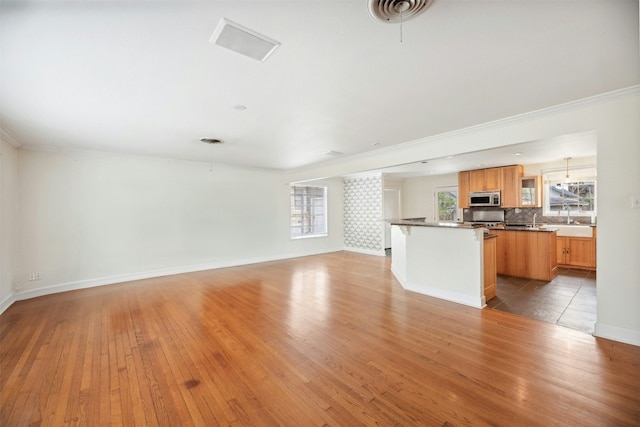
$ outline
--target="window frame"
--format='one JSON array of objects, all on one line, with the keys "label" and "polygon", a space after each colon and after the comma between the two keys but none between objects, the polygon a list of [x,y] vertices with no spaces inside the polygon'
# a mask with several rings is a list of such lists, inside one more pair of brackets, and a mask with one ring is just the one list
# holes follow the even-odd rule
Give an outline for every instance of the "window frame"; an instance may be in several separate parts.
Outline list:
[{"label": "window frame", "polygon": [[[568,168],[569,175],[569,179],[564,178],[567,168],[546,169],[541,171],[542,184],[543,190],[543,198],[542,202],[543,216],[553,217],[556,216],[567,216],[584,217],[597,215],[597,201],[598,197],[597,170],[596,165],[591,164],[589,165],[581,165]],[[586,182],[593,182],[593,210],[577,210],[567,209],[551,210],[549,187],[558,183],[569,184],[575,183],[578,184]],[[578,177],[571,179],[572,174]]]},{"label": "window frame", "polygon": [[[455,222],[459,220],[459,209],[457,196],[458,194],[458,185],[451,185],[449,186],[442,186],[434,187],[433,198],[434,196],[434,217],[435,221],[440,222]],[[453,211],[453,219],[441,219],[440,214],[439,193],[447,193],[452,192],[456,194],[455,201],[455,208]]]},{"label": "window frame", "polygon": [[[289,204],[290,212],[290,228],[289,226],[291,240],[314,238],[321,237],[327,237],[329,233],[328,224],[328,185],[310,185],[290,184],[290,200]],[[294,234],[294,221],[297,217],[294,213],[296,207],[295,200],[295,188],[304,189],[323,189],[322,202],[322,208],[323,226],[324,230],[316,232],[304,232],[305,225],[301,223],[300,227],[301,229],[301,234]],[[306,208],[312,208],[314,204],[306,204]],[[316,222],[314,221],[309,221],[307,225],[308,226]],[[309,217],[313,215],[313,212],[308,212]],[[303,205],[300,216],[304,211],[304,207]],[[311,197],[306,194],[302,197]]]}]

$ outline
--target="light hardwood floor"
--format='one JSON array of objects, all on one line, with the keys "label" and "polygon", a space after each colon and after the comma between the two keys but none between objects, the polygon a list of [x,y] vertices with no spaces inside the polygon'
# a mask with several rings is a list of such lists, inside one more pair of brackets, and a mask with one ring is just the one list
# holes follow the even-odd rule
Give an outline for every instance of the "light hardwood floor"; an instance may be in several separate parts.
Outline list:
[{"label": "light hardwood floor", "polygon": [[490,309],[480,310],[404,291],[389,272],[389,258],[338,252],[324,255],[159,278],[70,292],[14,303],[0,318],[0,426],[122,425],[203,426],[227,425],[302,426],[402,425],[453,426],[640,426],[640,348],[593,337],[578,331]]}]

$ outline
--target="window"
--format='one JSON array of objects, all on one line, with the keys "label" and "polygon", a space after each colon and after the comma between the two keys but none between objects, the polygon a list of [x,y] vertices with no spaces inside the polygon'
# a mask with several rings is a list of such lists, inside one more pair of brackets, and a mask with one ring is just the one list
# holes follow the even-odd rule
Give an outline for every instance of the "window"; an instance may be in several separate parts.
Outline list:
[{"label": "window", "polygon": [[457,194],[458,190],[457,186],[451,186],[449,187],[441,187],[435,188],[435,204],[436,208],[435,217],[435,221],[457,221]]},{"label": "window", "polygon": [[291,188],[291,239],[318,236],[327,236],[327,191],[326,187],[298,186],[294,184]]},{"label": "window", "polygon": [[568,170],[568,179],[566,169],[558,170],[546,170],[542,172],[545,192],[544,195],[544,216],[558,216],[562,215],[573,216],[586,216],[595,215],[597,210],[596,203],[597,179],[596,169],[593,165],[584,167],[575,167]]}]

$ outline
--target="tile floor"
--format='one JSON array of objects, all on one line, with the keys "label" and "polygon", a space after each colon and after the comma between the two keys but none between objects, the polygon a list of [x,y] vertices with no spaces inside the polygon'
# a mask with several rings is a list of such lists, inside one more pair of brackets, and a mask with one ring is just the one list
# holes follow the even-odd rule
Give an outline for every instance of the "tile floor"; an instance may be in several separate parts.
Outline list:
[{"label": "tile floor", "polygon": [[488,307],[552,323],[592,334],[596,317],[596,272],[583,270],[562,268],[556,278],[552,282],[547,282],[499,275],[497,283],[497,296],[487,303]]}]

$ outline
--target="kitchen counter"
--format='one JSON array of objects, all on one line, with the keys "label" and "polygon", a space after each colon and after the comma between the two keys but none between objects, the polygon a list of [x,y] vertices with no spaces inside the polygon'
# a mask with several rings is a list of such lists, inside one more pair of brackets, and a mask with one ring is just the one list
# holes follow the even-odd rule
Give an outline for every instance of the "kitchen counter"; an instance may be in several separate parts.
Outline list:
[{"label": "kitchen counter", "polygon": [[544,228],[538,227],[540,226],[533,227],[526,225],[505,225],[503,226],[497,226],[490,228],[496,230],[515,231],[519,231],[542,232],[551,232],[559,230],[552,226],[548,225]]},{"label": "kitchen counter", "polygon": [[497,242],[491,237],[485,238],[485,228],[466,223],[429,223],[422,220],[391,220],[392,254],[391,270],[404,289],[422,294],[479,308],[486,306],[486,298],[484,294],[484,255],[483,250],[485,242]]},{"label": "kitchen counter", "polygon": [[427,222],[422,219],[418,218],[416,219],[399,219],[389,220],[391,225],[413,226],[428,227],[442,227],[446,228],[467,229],[482,228],[482,226],[476,224],[460,222]]}]

